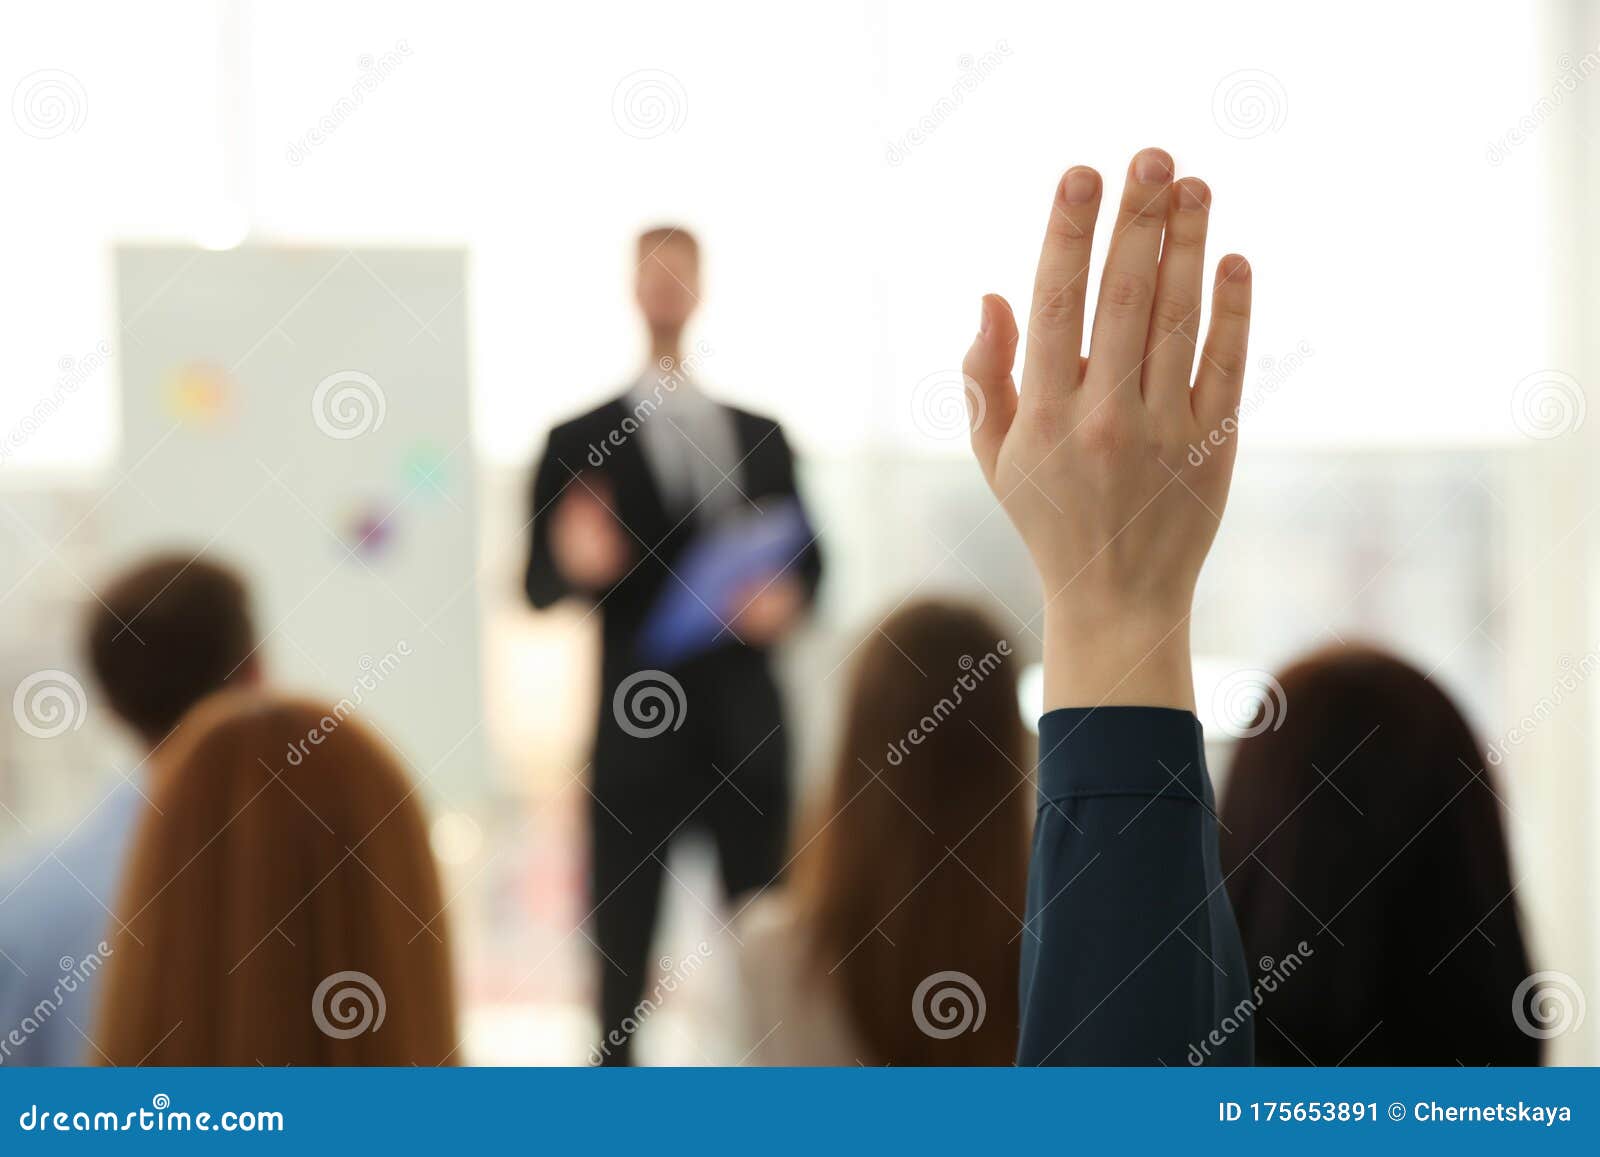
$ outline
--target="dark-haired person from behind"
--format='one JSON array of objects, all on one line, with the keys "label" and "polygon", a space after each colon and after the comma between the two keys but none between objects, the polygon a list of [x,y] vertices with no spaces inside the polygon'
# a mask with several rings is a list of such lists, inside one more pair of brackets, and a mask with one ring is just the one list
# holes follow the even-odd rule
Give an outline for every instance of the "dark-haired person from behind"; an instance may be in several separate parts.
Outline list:
[{"label": "dark-haired person from behind", "polygon": [[205,558],[173,553],[153,557],[126,570],[99,591],[90,606],[85,636],[90,678],[83,709],[92,715],[103,711],[130,731],[142,758],[68,833],[42,836],[0,871],[0,1025],[18,1030],[0,1041],[0,1062],[9,1065],[61,1065],[79,1063],[91,1050],[84,1037],[99,972],[111,950],[107,938],[122,859],[131,834],[148,808],[148,785],[161,750],[174,738],[187,711],[202,698],[223,687],[252,684],[258,679],[257,638],[244,582],[230,570]]},{"label": "dark-haired person from behind", "polygon": [[1513,999],[1531,971],[1520,927],[1501,812],[1504,805],[1479,742],[1446,692],[1419,671],[1386,653],[1365,647],[1338,647],[1303,658],[1279,675],[1285,707],[1281,719],[1240,741],[1225,791],[1221,843],[1228,888],[1250,961],[1295,959],[1295,970],[1266,995],[1254,1017],[1258,1063],[1271,1065],[1538,1065],[1541,1042],[1518,1029]]},{"label": "dark-haired person from behind", "polygon": [[752,902],[737,923],[749,1063],[776,1065],[1010,1065],[1015,1060],[1018,1023],[1018,976],[1033,787],[1028,777],[1033,745],[1022,724],[1016,693],[1017,660],[1008,639],[987,616],[963,604],[920,600],[896,611],[866,637],[855,657],[839,748],[819,807],[800,833],[789,884]]}]

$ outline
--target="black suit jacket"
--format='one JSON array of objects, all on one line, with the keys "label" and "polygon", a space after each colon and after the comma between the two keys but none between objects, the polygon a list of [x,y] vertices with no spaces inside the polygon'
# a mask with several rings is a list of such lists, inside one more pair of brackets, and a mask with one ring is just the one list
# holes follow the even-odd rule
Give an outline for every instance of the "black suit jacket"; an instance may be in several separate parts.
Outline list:
[{"label": "black suit jacket", "polygon": [[[613,506],[633,550],[632,568],[609,589],[596,593],[603,625],[602,722],[608,715],[610,690],[642,665],[636,654],[636,636],[665,584],[679,582],[671,573],[676,559],[700,528],[697,513],[684,518],[668,512],[637,436],[636,422],[625,394],[553,429],[535,474],[532,497],[532,535],[525,582],[533,606],[543,608],[576,593],[560,575],[549,550],[549,519],[562,495],[580,473],[602,473],[612,486]],[[728,406],[742,458],[740,488],[756,504],[797,497],[792,453],[776,421]],[[679,677],[724,679],[746,677],[770,680],[764,650],[743,645],[730,634],[718,648],[687,663]],[[815,537],[789,568],[813,596],[821,575],[821,556]]]}]

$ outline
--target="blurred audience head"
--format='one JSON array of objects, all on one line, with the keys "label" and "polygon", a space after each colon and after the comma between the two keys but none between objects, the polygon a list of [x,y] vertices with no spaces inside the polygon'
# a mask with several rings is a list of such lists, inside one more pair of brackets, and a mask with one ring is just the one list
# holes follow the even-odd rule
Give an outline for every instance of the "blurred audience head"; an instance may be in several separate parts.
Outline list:
[{"label": "blurred audience head", "polygon": [[699,302],[699,245],[694,236],[682,227],[669,225],[649,229],[640,235],[638,243],[636,283],[636,299],[650,331],[657,334],[675,334],[683,329]]},{"label": "blurred audience head", "polygon": [[[1018,975],[1029,827],[1034,803],[1031,742],[1020,717],[1016,687],[1018,662],[1008,638],[985,614],[965,604],[930,600],[906,604],[870,633],[860,645],[846,692],[842,737],[828,787],[794,864],[794,888],[816,982],[835,984],[854,1030],[879,1064],[1013,1064],[1018,1026]],[[963,972],[981,992],[967,997],[983,1003],[982,1025],[944,1040],[928,1034],[959,1010],[936,991],[925,993],[915,1016],[912,1001],[925,981],[939,972]]]},{"label": "blurred audience head", "polygon": [[416,791],[389,746],[343,709],[248,691],[228,691],[205,701],[163,754],[150,808],[133,844],[124,879],[91,1059],[117,1065],[433,1065],[455,1060],[456,1018],[440,885]]},{"label": "blurred audience head", "polygon": [[194,703],[227,684],[247,684],[257,679],[256,638],[245,585],[233,571],[201,557],[174,554],[152,557],[119,574],[99,594],[91,609],[87,630],[87,645],[94,674],[113,711],[150,746],[160,745]]},{"label": "blurred audience head", "polygon": [[1261,1064],[1468,1065],[1537,1064],[1539,1042],[1519,1029],[1512,1002],[1530,971],[1520,931],[1498,788],[1491,780],[1483,749],[1447,693],[1421,672],[1380,650],[1354,646],[1329,649],[1301,659],[1280,674],[1283,711],[1269,719],[1264,712],[1239,744],[1225,786],[1221,839],[1228,889],[1259,984],[1270,984],[1255,1018],[1256,1055]]}]

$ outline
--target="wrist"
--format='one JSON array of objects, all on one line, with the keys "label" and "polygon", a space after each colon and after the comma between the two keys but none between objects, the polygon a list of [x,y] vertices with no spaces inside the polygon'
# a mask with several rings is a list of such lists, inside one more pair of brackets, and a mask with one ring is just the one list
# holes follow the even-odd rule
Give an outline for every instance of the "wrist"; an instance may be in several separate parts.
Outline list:
[{"label": "wrist", "polygon": [[1167,707],[1191,712],[1195,710],[1189,630],[1190,608],[1110,608],[1093,615],[1046,608],[1043,639],[1045,708],[1112,706]]}]

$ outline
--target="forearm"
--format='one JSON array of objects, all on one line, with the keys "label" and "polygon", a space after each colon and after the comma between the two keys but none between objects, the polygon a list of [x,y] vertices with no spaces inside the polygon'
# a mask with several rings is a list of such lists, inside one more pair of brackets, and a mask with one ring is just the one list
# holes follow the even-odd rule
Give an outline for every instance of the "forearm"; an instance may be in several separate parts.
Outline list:
[{"label": "forearm", "polygon": [[1161,707],[1193,712],[1195,708],[1190,649],[1188,612],[1137,611],[1087,615],[1046,607],[1043,654],[1045,709],[1105,706]]}]

